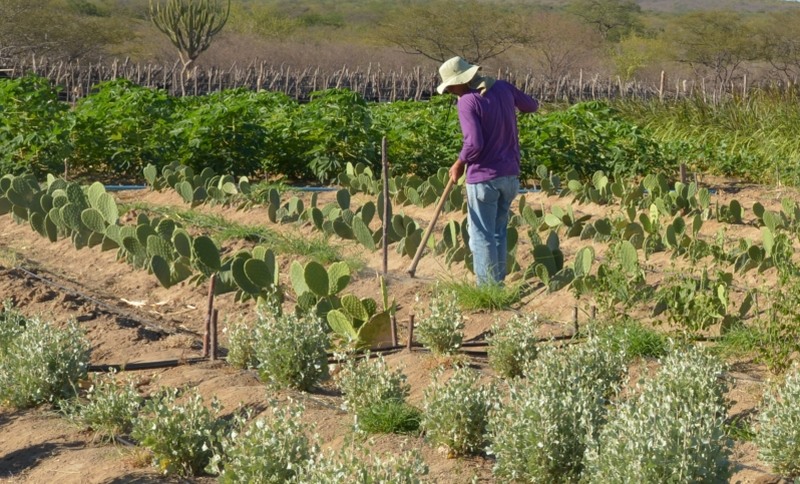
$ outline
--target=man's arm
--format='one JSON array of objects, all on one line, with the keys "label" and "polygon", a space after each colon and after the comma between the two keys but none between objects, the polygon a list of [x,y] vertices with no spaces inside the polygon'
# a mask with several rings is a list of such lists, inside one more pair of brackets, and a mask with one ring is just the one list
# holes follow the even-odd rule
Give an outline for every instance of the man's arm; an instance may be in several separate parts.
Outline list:
[{"label": "man's arm", "polygon": [[514,96],[514,101],[516,108],[520,111],[524,113],[532,113],[537,111],[539,106],[538,100],[520,90],[514,86],[513,90]]}]

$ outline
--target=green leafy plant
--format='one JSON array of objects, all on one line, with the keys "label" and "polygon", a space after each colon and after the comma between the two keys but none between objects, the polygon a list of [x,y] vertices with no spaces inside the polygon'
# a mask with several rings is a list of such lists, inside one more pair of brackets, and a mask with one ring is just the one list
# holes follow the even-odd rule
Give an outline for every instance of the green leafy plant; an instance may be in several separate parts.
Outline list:
[{"label": "green leafy plant", "polygon": [[720,362],[699,348],[671,352],[662,362],[662,366],[656,375],[644,381],[637,396],[619,403],[587,454],[584,481],[592,483],[618,482],[632,479],[639,482],[726,482],[730,475],[729,457],[732,445],[725,432],[724,421],[727,409],[724,399],[726,384],[719,378],[723,368]]},{"label": "green leafy plant", "polygon": [[300,470],[297,481],[301,482],[325,484],[338,484],[344,482],[349,482],[415,484],[423,482],[422,477],[428,473],[428,467],[417,451],[403,451],[399,454],[389,455],[382,455],[356,441],[351,441],[338,451],[319,452],[311,458],[307,464]]},{"label": "green leafy plant", "polygon": [[520,301],[523,295],[523,289],[520,284],[512,283],[507,285],[495,284],[484,284],[479,286],[474,284],[474,282],[461,282],[453,280],[441,282],[440,286],[443,290],[454,293],[460,307],[466,310],[477,310],[481,309],[492,310],[505,309]]},{"label": "green leafy plant", "polygon": [[487,441],[486,433],[489,410],[498,405],[499,395],[493,384],[479,384],[479,373],[468,367],[456,367],[449,379],[443,380],[442,369],[434,373],[431,384],[424,391],[422,427],[428,440],[435,444],[446,446],[452,455],[461,455],[482,451]]},{"label": "green leafy plant", "polygon": [[355,163],[362,162],[370,166],[377,163],[376,154],[377,137],[372,127],[372,119],[366,102],[361,95],[346,89],[330,89],[312,93],[310,102],[302,106],[297,122],[297,129],[302,134],[306,149],[304,153],[308,160],[308,168],[319,181],[335,180],[336,175],[345,168],[347,162]]},{"label": "green leafy plant", "polygon": [[237,416],[232,430],[223,436],[217,449],[206,468],[208,472],[219,475],[219,482],[224,483],[256,482],[263,483],[283,483],[293,481],[302,467],[319,452],[319,448],[308,435],[309,429],[302,421],[304,405],[290,401],[287,406],[280,406],[275,402],[271,402],[270,415],[266,418],[261,417],[248,424],[243,416]]},{"label": "green leafy plant", "polygon": [[281,314],[277,309],[265,305],[261,307],[257,321],[254,327],[254,346],[255,358],[258,362],[258,370],[262,380],[274,386],[308,390],[328,375],[327,351],[329,341],[322,322],[314,313],[300,314]]},{"label": "green leafy plant", "polygon": [[0,80],[0,174],[31,173],[38,176],[63,169],[64,160],[70,153],[72,149],[70,134],[74,121],[67,104],[58,101],[58,88],[51,86],[46,78],[33,75],[28,75],[20,78]]},{"label": "green leafy plant", "polygon": [[758,419],[760,426],[756,435],[756,440],[761,458],[770,464],[775,472],[795,477],[800,476],[800,409],[797,404],[800,399],[800,367],[795,366],[787,373],[784,381],[765,393]]},{"label": "green leafy plant", "polygon": [[528,315],[515,315],[503,325],[497,324],[493,325],[491,335],[488,339],[489,345],[488,352],[489,366],[504,378],[512,378],[522,376],[524,368],[530,364],[538,355],[538,339],[536,335],[536,330],[539,325],[537,317]]},{"label": "green leafy plant", "polygon": [[783,373],[797,361],[798,350],[800,350],[800,321],[796,309],[800,296],[797,291],[800,290],[800,278],[792,278],[783,283],[779,283],[775,290],[768,291],[766,295],[767,310],[764,315],[757,320],[757,336],[755,340],[757,344],[756,352],[758,360],[764,363],[774,373]]},{"label": "green leafy plant", "polygon": [[732,273],[719,273],[713,279],[705,269],[698,280],[690,275],[676,275],[665,282],[656,293],[657,303],[654,312],[654,316],[666,311],[669,322],[689,332],[695,332],[706,329],[715,324],[721,324],[724,329],[733,325],[747,314],[752,303],[752,297],[747,297],[742,303],[738,313],[729,312],[729,293],[732,282]]},{"label": "green leafy plant", "polygon": [[434,354],[439,355],[451,354],[459,349],[463,340],[464,323],[462,313],[458,307],[456,295],[451,292],[442,291],[433,294],[429,302],[429,313],[416,324],[416,334],[419,341]]},{"label": "green leafy plant", "polygon": [[220,433],[224,430],[225,422],[218,417],[222,407],[216,399],[211,399],[210,408],[205,405],[202,396],[195,390],[182,392],[174,388],[162,388],[148,399],[134,423],[131,435],[140,445],[150,450],[153,455],[153,465],[162,472],[171,475],[190,476],[200,474],[208,464],[219,445]]},{"label": "green leafy plant", "polygon": [[400,369],[390,370],[382,355],[372,356],[368,352],[363,360],[358,361],[352,356],[343,360],[340,364],[340,368],[335,377],[335,382],[344,395],[342,405],[343,409],[357,416],[371,407],[381,402],[389,400],[404,402],[410,391],[410,386],[407,382],[407,378]]},{"label": "green leafy plant", "polygon": [[62,411],[72,420],[92,430],[96,436],[103,440],[110,440],[118,436],[128,435],[132,431],[133,422],[143,404],[144,399],[138,392],[135,379],[129,379],[125,382],[113,372],[93,378],[92,384],[86,393],[84,398],[65,402],[62,406]]},{"label": "green leafy plant", "polygon": [[358,422],[359,429],[369,433],[384,433],[407,434],[414,434],[418,433],[421,423],[422,413],[419,409],[403,401],[391,399],[382,401],[367,408],[359,413]]},{"label": "green leafy plant", "polygon": [[491,439],[489,452],[497,458],[493,471],[498,478],[520,480],[528,482],[577,482],[581,476],[585,451],[604,423],[608,399],[617,392],[624,370],[625,354],[599,340],[593,338],[585,344],[558,350],[552,348],[542,351],[537,359],[530,363],[524,371],[526,378],[510,380],[509,399],[504,405],[491,413],[489,426]]},{"label": "green leafy plant", "polygon": [[631,319],[599,326],[593,329],[594,336],[616,350],[624,352],[628,358],[659,358],[665,356],[670,348],[670,343],[667,335],[654,329],[645,326],[639,322]]},{"label": "green leafy plant", "polygon": [[175,109],[176,102],[164,90],[141,87],[126,79],[118,79],[98,84],[89,95],[80,99],[74,108],[75,124],[72,134],[74,149],[69,160],[72,167],[81,171],[99,173],[105,170],[112,171],[122,180],[137,180],[143,168],[150,163],[160,168],[175,150],[169,141],[170,121]]},{"label": "green leafy plant", "polygon": [[[602,313],[612,319],[622,314],[637,303],[648,298],[653,290],[646,283],[636,249],[630,241],[622,241],[612,246],[609,250],[608,259],[599,265],[596,276],[588,287],[597,302]],[[617,310],[617,305],[621,305],[623,309],[622,313]]]},{"label": "green leafy plant", "polygon": [[68,323],[64,328],[60,328],[37,317],[25,317],[18,314],[15,310],[7,308],[0,312],[0,376],[0,404],[18,408],[25,408],[44,403],[54,403],[76,394],[77,382],[86,376],[90,352],[90,344],[86,339],[84,331],[73,322]]}]

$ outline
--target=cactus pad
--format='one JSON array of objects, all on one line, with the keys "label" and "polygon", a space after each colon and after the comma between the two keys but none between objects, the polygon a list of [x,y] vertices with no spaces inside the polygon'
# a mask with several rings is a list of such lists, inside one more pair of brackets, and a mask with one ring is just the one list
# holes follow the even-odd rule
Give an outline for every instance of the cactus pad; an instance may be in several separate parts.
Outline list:
[{"label": "cactus pad", "polygon": [[312,293],[320,297],[325,297],[329,295],[330,286],[328,274],[325,268],[319,263],[315,261],[309,261],[304,268],[303,273],[305,283]]},{"label": "cactus pad", "polygon": [[206,236],[200,236],[195,238],[192,245],[193,249],[193,256],[208,269],[214,272],[219,271],[221,266],[220,251],[212,240]]}]

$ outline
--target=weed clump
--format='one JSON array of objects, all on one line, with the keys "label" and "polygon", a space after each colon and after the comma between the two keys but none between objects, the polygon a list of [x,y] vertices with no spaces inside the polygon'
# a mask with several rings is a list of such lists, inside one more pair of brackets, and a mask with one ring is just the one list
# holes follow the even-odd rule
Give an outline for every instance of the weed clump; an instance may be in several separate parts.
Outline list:
[{"label": "weed clump", "polygon": [[354,358],[345,359],[341,364],[341,369],[334,378],[344,396],[343,409],[355,415],[357,428],[369,432],[396,433],[407,433],[416,431],[419,426],[419,411],[405,402],[410,390],[406,377],[399,369],[391,371],[382,356],[373,357],[368,356],[358,363]]}]

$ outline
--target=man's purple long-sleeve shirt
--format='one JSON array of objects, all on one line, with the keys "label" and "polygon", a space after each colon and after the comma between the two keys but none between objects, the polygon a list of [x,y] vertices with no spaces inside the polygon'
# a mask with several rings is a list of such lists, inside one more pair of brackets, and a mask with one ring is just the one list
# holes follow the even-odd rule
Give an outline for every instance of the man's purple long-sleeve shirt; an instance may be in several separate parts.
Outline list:
[{"label": "man's purple long-sleeve shirt", "polygon": [[538,108],[538,101],[506,81],[498,80],[482,95],[476,90],[460,96],[457,103],[459,119],[463,136],[463,146],[458,158],[467,164],[466,183],[478,183],[504,176],[518,176],[520,172],[520,154],[516,110],[527,113],[535,112]]}]

